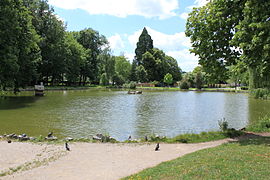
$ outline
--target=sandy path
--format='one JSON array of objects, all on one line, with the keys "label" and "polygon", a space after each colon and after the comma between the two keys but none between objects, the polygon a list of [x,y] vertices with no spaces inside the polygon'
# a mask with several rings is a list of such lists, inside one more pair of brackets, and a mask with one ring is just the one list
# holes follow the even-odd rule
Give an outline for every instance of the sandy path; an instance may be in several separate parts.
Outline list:
[{"label": "sandy path", "polygon": [[[193,144],[160,144],[160,151],[154,152],[155,144],[106,144],[84,143],[74,143],[70,144],[71,151],[57,160],[46,165],[0,178],[4,180],[8,179],[37,180],[59,180],[63,179],[68,180],[85,179],[92,180],[113,180],[133,174],[146,168],[155,166],[162,162],[170,160],[198,150],[217,146],[228,141],[229,140],[221,140],[212,142]],[[58,150],[58,151],[63,151],[64,146],[35,145],[27,143],[14,143],[8,144],[5,142],[0,142],[0,149],[1,157],[5,157],[5,159],[0,161],[1,165],[4,169],[15,164],[22,164],[22,162],[34,160],[37,154],[42,152],[45,148],[51,150],[47,152]],[[20,153],[23,148],[23,154]],[[18,153],[18,147],[20,150]],[[6,155],[11,155],[10,157]]]}]

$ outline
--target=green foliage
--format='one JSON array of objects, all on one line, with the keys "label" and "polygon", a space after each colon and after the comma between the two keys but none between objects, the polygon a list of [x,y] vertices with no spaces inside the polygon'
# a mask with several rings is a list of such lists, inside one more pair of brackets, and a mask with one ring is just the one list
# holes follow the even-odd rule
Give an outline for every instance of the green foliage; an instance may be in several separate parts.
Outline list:
[{"label": "green foliage", "polygon": [[123,85],[124,88],[131,89],[136,89],[136,82],[132,81],[130,83],[124,84]]},{"label": "green foliage", "polygon": [[136,67],[136,76],[138,81],[141,82],[147,82],[148,81],[147,76],[148,78],[148,74],[145,69],[144,66],[140,65]]},{"label": "green foliage", "polygon": [[141,65],[142,63],[142,58],[143,54],[147,52],[147,51],[151,51],[153,48],[153,41],[151,37],[148,33],[147,28],[146,30],[145,26],[139,38],[139,41],[137,42],[137,46],[135,50],[135,59],[136,65]]},{"label": "green foliage", "polygon": [[219,126],[221,131],[223,131],[223,132],[228,130],[228,123],[225,119],[224,117],[222,120],[218,121]]},{"label": "green foliage", "polygon": [[270,89],[258,88],[259,89],[255,89],[251,90],[251,94],[257,99],[270,99]]},{"label": "green foliage", "polygon": [[65,57],[66,71],[65,69],[66,74],[67,75],[65,75],[69,85],[76,84],[74,83],[78,82],[80,75],[82,66],[86,59],[87,58],[86,51],[83,47],[84,46],[80,45],[71,33],[67,33],[65,38],[65,42],[66,52]]},{"label": "green foliage", "polygon": [[190,86],[189,85],[188,81],[185,79],[183,79],[180,83],[180,89],[189,89]]},{"label": "green foliage", "polygon": [[234,63],[236,59],[238,59],[240,55],[239,51],[234,50],[235,48],[230,43],[230,41],[234,35],[235,27],[242,17],[241,10],[244,2],[240,1],[232,1],[214,0],[205,6],[198,8],[194,8],[189,17],[187,21],[186,28],[186,35],[191,38],[192,48],[191,52],[199,56],[199,63],[203,68],[207,75],[208,81],[212,84],[217,83],[220,81],[225,81],[227,78],[227,71],[226,66]]},{"label": "green foliage", "polygon": [[137,65],[136,60],[133,60],[131,67],[131,69],[129,79],[131,81],[137,81],[136,71]]},{"label": "green foliage", "polygon": [[12,87],[16,89],[27,84],[29,84],[37,78],[37,70],[36,72],[37,63],[40,59],[39,48],[38,46],[39,38],[31,22],[32,18],[30,12],[23,4],[21,0],[1,0],[0,3],[0,84],[4,89],[7,87]]},{"label": "green foliage", "polygon": [[[81,70],[81,75],[83,83],[84,85],[87,79],[87,78],[91,81],[95,81],[98,79],[98,75],[104,73],[99,71],[103,68],[99,69],[100,64],[100,60],[104,59],[102,58],[98,58],[98,57],[102,52],[102,48],[108,45],[108,42],[105,36],[101,35],[96,31],[90,28],[87,29],[81,30],[80,32],[75,34],[75,36],[77,40],[87,51],[87,56],[86,60],[85,60]],[[107,56],[106,54],[107,52],[102,56]],[[109,51],[106,48],[105,51]]]},{"label": "green foliage", "polygon": [[104,86],[107,85],[109,85],[109,81],[106,73],[103,73],[100,78],[100,84]]},{"label": "green foliage", "polygon": [[223,119],[218,122],[221,130],[223,134],[227,137],[231,138],[238,137],[243,134],[243,132],[236,130],[233,128],[228,128],[229,126],[228,122],[224,119],[226,118]]},{"label": "green foliage", "polygon": [[207,83],[210,84],[224,82],[229,76],[231,81],[235,82],[237,84],[249,84],[250,89],[263,88],[270,87],[270,52],[270,48],[269,44],[270,40],[270,28],[269,23],[270,5],[270,1],[242,0],[229,1],[219,0],[213,0],[205,6],[198,8],[194,8],[189,17],[186,26],[186,35],[191,38],[192,46],[192,52],[199,56],[199,63],[203,68],[206,75]]},{"label": "green foliage", "polygon": [[119,79],[121,79],[121,81],[127,82],[129,79],[131,71],[131,65],[130,63],[125,56],[116,56],[115,59],[115,71],[118,75]]},{"label": "green foliage", "polygon": [[261,118],[258,121],[258,122],[253,123],[249,125],[247,129],[248,131],[257,132],[270,132],[270,116],[265,116]]},{"label": "green foliage", "polygon": [[114,76],[115,76],[115,57],[112,56],[110,50],[108,49],[106,49],[102,51],[98,57],[99,65],[99,72],[101,73],[105,73],[108,81],[112,81]]},{"label": "green foliage", "polygon": [[169,85],[171,85],[173,82],[173,78],[171,74],[169,73],[167,73],[164,77],[164,81],[163,79],[164,83],[165,83]]},{"label": "green foliage", "polygon": [[269,62],[270,54],[270,45],[269,47],[270,39],[270,25],[269,27],[270,2],[266,1],[246,0],[245,6],[242,11],[244,17],[237,26],[237,31],[232,41],[232,43],[238,46],[243,52],[241,56],[241,60],[253,71],[250,75],[252,76],[250,82],[250,87],[253,88],[266,87],[270,87],[269,79],[270,75],[270,60]]}]

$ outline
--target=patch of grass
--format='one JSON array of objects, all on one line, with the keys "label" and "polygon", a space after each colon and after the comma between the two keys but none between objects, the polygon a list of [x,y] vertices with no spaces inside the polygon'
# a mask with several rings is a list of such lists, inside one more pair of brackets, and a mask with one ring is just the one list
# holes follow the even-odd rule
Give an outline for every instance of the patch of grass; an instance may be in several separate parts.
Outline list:
[{"label": "patch of grass", "polygon": [[[150,136],[148,142],[157,142],[174,143],[195,143],[212,141],[217,140],[228,138],[223,134],[225,133],[221,132],[217,131],[218,132],[203,132],[199,134],[184,134],[176,136],[172,138],[163,137],[155,136]],[[144,140],[141,141],[144,142]]]},{"label": "patch of grass", "polygon": [[270,116],[264,116],[264,117],[259,119],[259,121],[249,125],[247,128],[248,131],[257,132],[270,132]]},{"label": "patch of grass", "polygon": [[270,169],[269,171],[270,157],[270,137],[257,137],[259,138],[245,140],[226,144],[213,148],[201,150],[184,156],[174,160],[162,163],[156,167],[147,169],[137,174],[124,178],[124,180],[159,180],[164,179],[168,180],[191,179],[239,179],[269,179]]}]

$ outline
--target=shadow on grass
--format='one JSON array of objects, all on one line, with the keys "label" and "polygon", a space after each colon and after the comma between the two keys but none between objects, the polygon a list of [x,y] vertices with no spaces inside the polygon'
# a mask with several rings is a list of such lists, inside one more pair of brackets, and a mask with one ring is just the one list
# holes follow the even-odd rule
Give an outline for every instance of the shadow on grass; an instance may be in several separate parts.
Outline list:
[{"label": "shadow on grass", "polygon": [[239,137],[233,139],[237,140],[230,143],[237,143],[241,145],[241,146],[252,145],[262,145],[269,146],[270,148],[270,136],[264,136],[260,134],[258,134],[246,132],[245,134]]}]

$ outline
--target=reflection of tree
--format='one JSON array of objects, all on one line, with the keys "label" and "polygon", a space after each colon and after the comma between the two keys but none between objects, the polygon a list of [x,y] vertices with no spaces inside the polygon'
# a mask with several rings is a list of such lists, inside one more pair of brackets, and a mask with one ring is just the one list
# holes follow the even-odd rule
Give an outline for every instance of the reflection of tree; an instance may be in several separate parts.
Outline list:
[{"label": "reflection of tree", "polygon": [[242,128],[246,126],[248,122],[248,97],[247,97],[243,94],[238,94],[224,93],[224,119],[225,117],[227,122],[228,121],[230,127],[232,127],[238,129]]},{"label": "reflection of tree", "polygon": [[255,123],[257,121],[261,118],[267,115],[270,115],[270,110],[269,112],[270,106],[270,101],[257,99],[251,98],[250,97],[248,101],[249,107],[249,124]]},{"label": "reflection of tree", "polygon": [[138,97],[136,108],[136,115],[137,117],[134,128],[135,128],[136,135],[142,137],[146,135],[150,135],[154,133],[160,134],[161,135],[165,135],[166,131],[164,131],[166,128],[167,132],[169,130],[165,127],[171,124],[166,121],[170,121],[174,116],[174,112],[170,112],[175,110],[174,109],[169,107],[173,107],[173,101],[168,94],[169,93],[159,92],[151,92],[151,94],[144,95],[139,98]]}]

